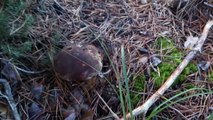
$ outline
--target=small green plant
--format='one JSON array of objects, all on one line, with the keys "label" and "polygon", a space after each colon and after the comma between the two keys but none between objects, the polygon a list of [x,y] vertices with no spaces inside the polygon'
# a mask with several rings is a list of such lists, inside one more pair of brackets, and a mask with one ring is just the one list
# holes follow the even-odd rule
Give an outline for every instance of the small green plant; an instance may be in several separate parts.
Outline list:
[{"label": "small green plant", "polygon": [[[159,55],[161,53],[163,57],[162,58],[162,62],[158,67],[159,72],[152,72],[151,75],[154,80],[155,85],[157,88],[161,86],[165,81],[172,73],[181,62],[183,60],[184,54],[177,49],[173,43],[169,40],[164,38],[161,38],[157,40],[155,45],[156,49],[160,50],[159,51]],[[190,63],[183,71],[179,77],[177,79],[173,85],[183,82],[189,74],[197,71],[197,66],[192,63]]]}]

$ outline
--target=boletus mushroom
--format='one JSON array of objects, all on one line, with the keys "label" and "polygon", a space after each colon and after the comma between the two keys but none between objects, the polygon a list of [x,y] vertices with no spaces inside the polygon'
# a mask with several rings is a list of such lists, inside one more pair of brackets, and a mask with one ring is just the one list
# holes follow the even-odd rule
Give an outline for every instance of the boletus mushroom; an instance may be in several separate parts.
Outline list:
[{"label": "boletus mushroom", "polygon": [[81,46],[75,45],[71,45],[63,48],[56,56],[54,60],[55,68],[56,72],[58,73],[61,78],[66,80],[79,83],[88,81],[95,77],[101,72],[102,68],[102,60],[103,58],[99,49],[92,45],[87,45]]}]

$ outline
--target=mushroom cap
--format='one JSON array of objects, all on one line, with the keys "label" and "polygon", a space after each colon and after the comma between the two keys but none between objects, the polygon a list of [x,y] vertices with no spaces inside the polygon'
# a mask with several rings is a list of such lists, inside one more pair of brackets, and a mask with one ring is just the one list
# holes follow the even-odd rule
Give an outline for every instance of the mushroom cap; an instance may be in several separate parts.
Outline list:
[{"label": "mushroom cap", "polygon": [[91,45],[80,46],[74,45],[69,45],[71,46],[64,47],[56,56],[54,60],[55,68],[56,71],[62,78],[66,80],[73,81],[73,80],[79,82],[91,79],[99,74],[100,71],[101,73],[102,67],[102,60],[103,58],[101,54],[97,48],[95,46]]}]

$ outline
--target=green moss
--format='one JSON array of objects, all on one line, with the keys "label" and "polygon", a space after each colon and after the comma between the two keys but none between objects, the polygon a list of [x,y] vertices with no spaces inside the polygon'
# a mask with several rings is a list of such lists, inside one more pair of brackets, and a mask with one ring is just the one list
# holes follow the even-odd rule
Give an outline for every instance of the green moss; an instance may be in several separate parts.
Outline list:
[{"label": "green moss", "polygon": [[[169,40],[164,38],[161,38],[157,40],[155,46],[156,49],[160,50],[160,53],[157,54],[163,53],[162,59],[162,63],[158,66],[159,70],[159,73],[155,72],[152,72],[151,75],[154,80],[154,83],[157,88],[161,86],[165,81],[172,73],[176,68],[182,61],[184,57],[184,54],[177,49],[173,43]],[[183,82],[189,74],[197,71],[197,68],[195,64],[191,63],[190,63],[183,71],[180,76],[179,76],[173,85],[178,84]]]},{"label": "green moss", "polygon": [[136,106],[140,100],[141,99],[141,95],[138,93],[143,92],[144,92],[145,84],[145,76],[143,75],[139,75],[141,76],[137,76],[133,81],[133,88],[131,89],[135,92],[130,92],[131,101],[133,106],[136,107]]},{"label": "green moss", "polygon": [[0,51],[2,51],[2,53],[10,57],[10,58],[17,59],[21,57],[26,57],[26,54],[32,50],[33,44],[31,40],[29,40],[28,35],[29,28],[31,27],[34,21],[32,15],[27,13],[27,7],[28,7],[25,1],[23,0],[3,0],[0,5],[3,5],[1,6],[0,15],[0,42],[1,46],[0,47]]},{"label": "green moss", "polygon": [[15,45],[9,44],[3,44],[0,46],[1,52],[2,50],[4,55],[5,54],[11,57],[12,58],[17,59],[21,57],[25,57],[27,53],[31,51],[33,46],[33,43],[29,41],[26,41],[26,42],[19,44]]},{"label": "green moss", "polygon": [[33,21],[34,21],[32,16],[31,15],[26,13],[27,6],[25,2],[22,0],[6,0],[2,1],[4,6],[1,6],[2,8],[0,12],[0,38],[7,41],[8,39],[12,39],[15,36],[21,38],[25,37],[27,36],[28,28],[32,25]]}]

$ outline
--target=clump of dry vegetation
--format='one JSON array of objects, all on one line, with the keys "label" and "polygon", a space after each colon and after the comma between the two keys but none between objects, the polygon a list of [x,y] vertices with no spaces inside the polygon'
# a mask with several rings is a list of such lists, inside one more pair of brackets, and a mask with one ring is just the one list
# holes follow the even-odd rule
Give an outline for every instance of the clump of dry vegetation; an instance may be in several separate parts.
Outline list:
[{"label": "clump of dry vegetation", "polygon": [[[34,2],[27,0],[5,0],[0,3],[0,32],[1,78],[8,81],[12,90],[12,94],[17,104],[16,108],[22,119],[67,119],[71,120],[78,119],[82,120],[99,119],[109,119],[113,117],[112,111],[119,117],[124,116],[124,113],[131,112],[128,107],[129,103],[125,96],[130,96],[132,109],[144,103],[160,86],[190,50],[185,50],[183,46],[187,36],[191,35],[199,37],[202,32],[203,28],[207,21],[212,19],[213,12],[210,1],[201,1],[197,0],[184,3],[173,3],[167,4],[162,1],[151,3],[143,4],[139,1],[107,0],[103,1],[99,0],[65,1],[67,0],[38,0]],[[212,41],[213,35],[210,31],[209,35],[203,47],[202,53],[199,53],[192,63],[181,76],[181,80],[174,84],[150,109],[145,116],[138,116],[138,119],[152,119],[156,118],[161,119],[205,119],[209,117],[213,108],[212,84],[213,78],[213,45]],[[94,89],[88,88],[83,85],[73,84],[58,77],[54,68],[54,56],[64,47],[73,44],[94,45],[104,53],[103,60],[103,76],[96,78],[98,82]],[[0,97],[0,106],[4,106],[0,111],[6,115],[6,110],[10,110],[6,99]],[[124,72],[122,60],[125,58],[126,72]],[[124,48],[125,57],[121,55],[121,46],[125,47]],[[12,114],[8,116],[0,116],[5,119],[12,118]],[[1,95],[7,92],[0,86]],[[128,88],[123,87],[128,80]],[[162,104],[166,107],[163,109],[159,108]]]}]

